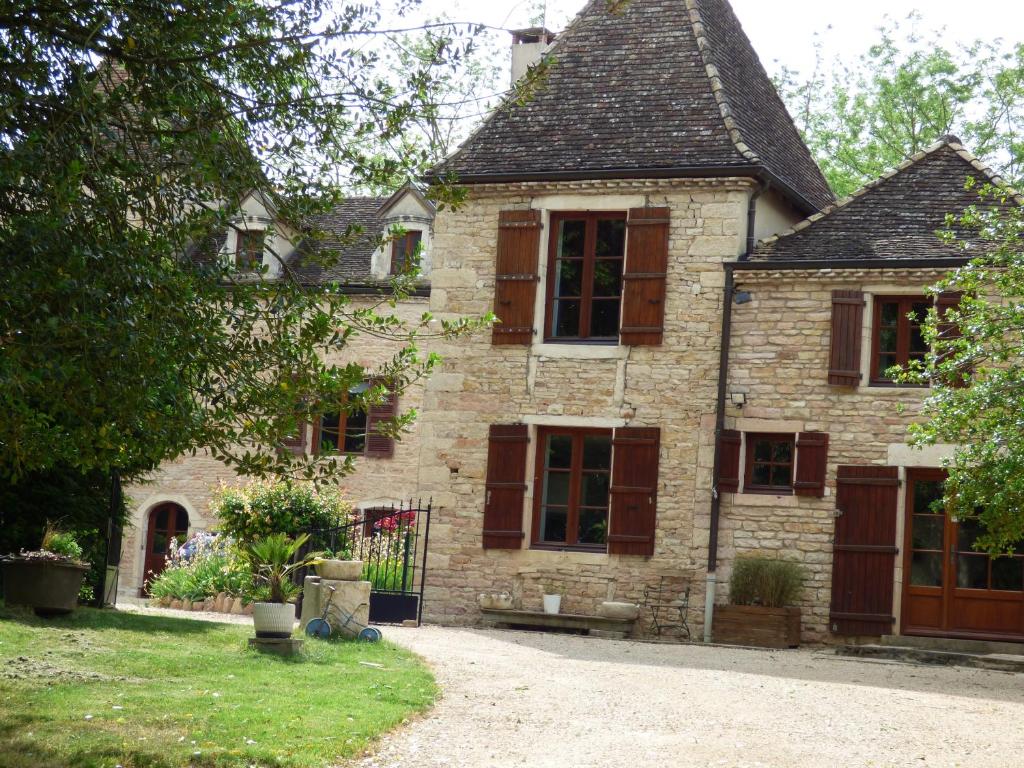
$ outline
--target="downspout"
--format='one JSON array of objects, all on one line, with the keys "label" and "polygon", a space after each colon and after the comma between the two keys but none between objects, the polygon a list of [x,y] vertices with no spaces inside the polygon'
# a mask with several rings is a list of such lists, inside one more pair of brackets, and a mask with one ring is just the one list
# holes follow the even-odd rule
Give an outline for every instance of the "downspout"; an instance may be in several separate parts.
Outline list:
[{"label": "downspout", "polygon": [[[723,264],[725,271],[725,283],[723,291],[723,310],[720,346],[719,375],[717,392],[715,434],[707,568],[705,590],[704,634],[703,639],[705,643],[713,642],[712,630],[717,579],[718,552],[721,500],[717,485],[721,464],[721,435],[725,427],[725,415],[731,340],[732,313],[735,293],[734,263],[728,262]],[[755,231],[757,202],[766,189],[767,185],[762,185],[751,194],[748,206],[746,248],[739,261],[746,261],[752,253],[756,240]]]}]

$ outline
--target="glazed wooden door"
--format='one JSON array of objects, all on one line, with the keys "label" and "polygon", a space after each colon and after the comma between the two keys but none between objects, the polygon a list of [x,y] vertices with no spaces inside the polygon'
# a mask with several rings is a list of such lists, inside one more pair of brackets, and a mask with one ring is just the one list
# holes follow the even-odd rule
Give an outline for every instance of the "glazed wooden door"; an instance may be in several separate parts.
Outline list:
[{"label": "glazed wooden door", "polygon": [[148,593],[148,583],[156,575],[162,572],[166,564],[169,542],[173,538],[180,544],[187,535],[189,523],[187,512],[178,505],[169,503],[155,507],[149,514],[144,564],[144,577],[142,591],[143,596]]},{"label": "glazed wooden door", "polygon": [[908,471],[902,629],[905,634],[933,635],[985,639],[1024,640],[1024,553],[1009,557],[994,558],[974,550],[973,545],[980,531],[977,523],[971,520],[957,521],[947,515],[941,504],[946,473],[941,470],[928,469]]}]

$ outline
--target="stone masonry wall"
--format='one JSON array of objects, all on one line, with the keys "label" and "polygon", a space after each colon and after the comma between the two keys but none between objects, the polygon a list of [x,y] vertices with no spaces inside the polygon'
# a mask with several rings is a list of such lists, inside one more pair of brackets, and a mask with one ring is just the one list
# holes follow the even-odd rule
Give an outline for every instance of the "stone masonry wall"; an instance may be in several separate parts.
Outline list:
[{"label": "stone masonry wall", "polygon": [[[125,489],[131,510],[130,525],[125,531],[119,579],[119,594],[136,596],[142,582],[143,562],[149,511],[157,504],[170,501],[180,504],[189,513],[190,531],[215,528],[216,520],[209,508],[212,492],[222,484],[232,485],[246,482],[228,467],[203,452],[195,456],[183,456],[165,463],[144,482]],[[364,507],[401,502],[417,496],[417,480],[420,425],[417,421],[395,446],[394,456],[390,458],[362,458],[357,461],[355,472],[343,480],[341,487],[354,505]],[[354,360],[370,370],[396,354],[399,344],[358,334],[351,341],[347,354],[338,360]],[[403,302],[393,311],[407,321],[415,322],[427,308],[427,299],[414,297]],[[402,412],[411,408],[422,409],[423,385],[417,383],[399,398],[398,407]],[[353,299],[353,309],[369,305],[369,299]]]}]

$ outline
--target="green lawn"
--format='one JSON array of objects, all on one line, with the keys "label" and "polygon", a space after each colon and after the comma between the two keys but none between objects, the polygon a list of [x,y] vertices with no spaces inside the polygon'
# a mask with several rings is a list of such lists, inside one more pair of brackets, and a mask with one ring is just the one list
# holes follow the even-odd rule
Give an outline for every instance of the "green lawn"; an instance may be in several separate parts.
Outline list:
[{"label": "green lawn", "polygon": [[0,764],[3,768],[187,766],[323,766],[357,754],[376,736],[431,706],[437,692],[430,672],[412,655],[387,643],[322,642],[307,639],[304,657],[287,659],[256,653],[245,647],[252,627],[81,608],[71,617],[43,621],[29,614],[0,607]]}]

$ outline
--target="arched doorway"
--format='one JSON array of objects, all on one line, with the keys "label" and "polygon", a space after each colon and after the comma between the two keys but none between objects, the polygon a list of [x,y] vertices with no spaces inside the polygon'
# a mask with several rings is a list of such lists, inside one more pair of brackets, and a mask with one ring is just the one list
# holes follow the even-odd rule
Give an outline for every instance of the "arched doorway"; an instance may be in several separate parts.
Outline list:
[{"label": "arched doorway", "polygon": [[155,506],[149,513],[145,547],[143,585],[140,591],[143,597],[148,594],[148,583],[156,575],[162,572],[165,567],[169,543],[173,537],[180,543],[188,535],[189,519],[186,510],[178,504],[168,502]]}]

